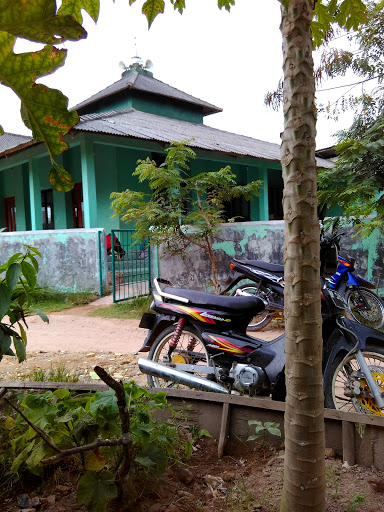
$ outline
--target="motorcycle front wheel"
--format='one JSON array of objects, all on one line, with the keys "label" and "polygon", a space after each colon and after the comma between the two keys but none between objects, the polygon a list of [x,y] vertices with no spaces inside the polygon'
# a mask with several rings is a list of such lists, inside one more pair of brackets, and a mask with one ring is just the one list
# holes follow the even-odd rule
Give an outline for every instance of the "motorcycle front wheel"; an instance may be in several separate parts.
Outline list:
[{"label": "motorcycle front wheel", "polygon": [[350,310],[350,314],[354,320],[367,326],[378,329],[382,328],[384,324],[384,306],[382,301],[375,293],[368,289],[361,287],[355,287],[347,291],[345,298]]},{"label": "motorcycle front wheel", "polygon": [[[332,362],[325,387],[325,407],[334,409],[338,409],[347,412],[356,412],[384,416],[384,410],[379,409],[374,398],[369,396],[369,386],[363,375],[359,380],[362,390],[361,395],[353,396],[353,374],[361,371],[355,354],[343,356],[341,355]],[[376,346],[367,346],[362,353],[375,380],[383,393],[384,391],[384,347]]]},{"label": "motorcycle front wheel", "polygon": [[[273,317],[269,314],[267,310],[263,310],[252,318],[250,322],[247,327],[247,331],[257,331],[262,329],[268,325],[271,321]],[[248,284],[244,284],[237,287],[231,294],[231,296],[235,296],[238,289],[248,294],[258,296],[260,295],[267,299],[267,298],[270,293],[268,289],[263,286],[258,287],[257,285]]]},{"label": "motorcycle front wheel", "polygon": [[[159,334],[155,340],[148,354],[148,359],[158,363],[163,363],[168,362],[181,365],[196,365],[202,367],[202,372],[195,372],[194,375],[205,378],[207,378],[207,373],[203,372],[203,367],[207,367],[209,363],[209,356],[200,336],[195,331],[188,327],[184,328],[182,332],[176,348],[173,350],[170,361],[166,361],[169,349],[169,344],[177,326],[175,325],[169,327]],[[150,387],[156,387],[179,388],[188,389],[188,387],[171,381],[164,378],[147,375],[148,383]]]}]

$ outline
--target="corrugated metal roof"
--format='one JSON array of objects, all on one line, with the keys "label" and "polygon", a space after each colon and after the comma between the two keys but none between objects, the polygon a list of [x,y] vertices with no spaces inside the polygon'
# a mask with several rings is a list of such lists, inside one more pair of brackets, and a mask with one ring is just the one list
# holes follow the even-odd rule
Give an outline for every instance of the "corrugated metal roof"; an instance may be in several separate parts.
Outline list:
[{"label": "corrugated metal roof", "polygon": [[10,149],[12,149],[29,142],[33,140],[30,136],[19,135],[10,133],[5,133],[2,135],[0,135],[0,154]]},{"label": "corrugated metal roof", "polygon": [[[280,161],[280,145],[224,131],[201,124],[195,124],[188,122],[138,111],[130,109],[81,116],[79,124],[75,127],[75,131],[83,131],[131,137],[159,142],[168,143],[175,141],[189,140],[188,145],[194,148],[219,152],[235,156],[248,157],[276,161]],[[333,167],[332,162],[317,158],[317,165],[323,167]]]},{"label": "corrugated metal roof", "polygon": [[144,75],[136,71],[130,71],[118,81],[99,92],[72,108],[71,110],[78,110],[97,101],[122,91],[126,89],[130,89],[154,94],[179,100],[202,107],[205,115],[221,112],[222,109],[179,90],[152,77]]}]

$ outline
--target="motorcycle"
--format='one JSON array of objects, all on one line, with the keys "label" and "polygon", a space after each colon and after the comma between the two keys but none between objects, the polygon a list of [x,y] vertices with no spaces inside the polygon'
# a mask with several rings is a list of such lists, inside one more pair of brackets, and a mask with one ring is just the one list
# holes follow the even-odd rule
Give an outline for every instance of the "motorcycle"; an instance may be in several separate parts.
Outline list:
[{"label": "motorcycle", "polygon": [[[148,352],[148,358],[138,358],[139,369],[148,376],[148,382],[150,387],[166,387],[183,386],[222,393],[236,393],[250,396],[269,395],[275,400],[285,400],[285,334],[271,341],[265,341],[247,334],[247,326],[254,315],[264,310],[265,306],[261,297],[246,295],[237,297],[217,295],[174,287],[170,282],[156,278],[151,308],[157,314],[145,313],[139,326],[150,330],[139,352]],[[347,306],[343,295],[325,285],[325,277],[336,271],[335,241],[322,240],[322,253],[323,381],[326,407],[338,409],[384,415],[384,334],[344,317],[344,311]],[[329,260],[329,254],[333,260],[332,272],[323,263]],[[346,274],[340,277],[346,287]]]},{"label": "motorcycle", "polygon": [[[266,263],[260,260],[234,260],[230,263],[230,268],[233,273],[233,277],[229,276],[225,282],[227,286],[220,294],[242,295],[246,293],[258,296],[264,300],[266,308],[252,318],[246,330],[255,331],[263,329],[275,318],[282,318],[284,310],[284,265]],[[346,274],[348,278],[344,293],[349,316],[356,321],[373,328],[380,329],[384,324],[384,304],[378,295],[372,291],[376,286],[355,274],[355,259],[350,260],[338,255],[338,266],[335,274],[326,279],[327,286],[337,292],[344,281],[341,277]],[[245,280],[249,282],[236,287],[238,283]],[[341,237],[342,233],[333,236]]]}]

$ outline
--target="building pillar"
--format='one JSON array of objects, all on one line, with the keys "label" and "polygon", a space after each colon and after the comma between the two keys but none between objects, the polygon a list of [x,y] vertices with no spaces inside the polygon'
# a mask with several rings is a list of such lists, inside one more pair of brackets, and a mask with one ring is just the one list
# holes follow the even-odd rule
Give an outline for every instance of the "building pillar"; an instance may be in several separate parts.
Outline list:
[{"label": "building pillar", "polygon": [[269,212],[268,189],[269,188],[268,181],[268,170],[266,166],[261,166],[259,169],[259,179],[263,181],[262,187],[260,188],[259,207],[259,215],[261,221],[269,221]]},{"label": "building pillar", "polygon": [[83,139],[80,144],[81,152],[82,183],[83,189],[84,215],[84,228],[92,228],[97,227],[97,208],[96,185],[95,163],[94,156],[93,143],[87,139]]},{"label": "building pillar", "polygon": [[251,206],[251,221],[262,221],[269,220],[268,197],[268,168],[261,163],[259,163],[258,167],[253,167],[249,166],[247,173],[247,182],[259,180],[263,182],[259,189],[260,196],[253,199],[250,204]]},{"label": "building pillar", "polygon": [[29,185],[30,207],[31,229],[32,231],[37,230],[42,230],[42,219],[41,196],[41,188],[39,170],[38,159],[32,158],[29,162]]},{"label": "building pillar", "polygon": [[[67,196],[72,194],[69,192],[64,192],[53,189],[54,215],[55,229],[64,229],[71,228],[73,225],[67,225],[67,215],[66,211],[67,205]],[[55,162],[64,167],[63,160],[63,155],[55,156]]]}]

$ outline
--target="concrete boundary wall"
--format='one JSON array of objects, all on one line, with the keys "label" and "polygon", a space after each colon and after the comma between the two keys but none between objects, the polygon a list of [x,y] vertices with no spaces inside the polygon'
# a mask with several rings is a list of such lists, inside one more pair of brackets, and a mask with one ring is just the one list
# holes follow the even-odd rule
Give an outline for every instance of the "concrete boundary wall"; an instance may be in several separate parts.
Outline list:
[{"label": "concrete boundary wall", "polygon": [[[241,259],[260,260],[272,263],[282,263],[284,246],[283,229],[284,225],[283,221],[259,221],[255,222],[231,223],[223,224],[217,236],[214,248],[218,263],[219,278],[222,283],[230,273],[229,264],[232,258]],[[339,253],[343,256],[356,258],[356,274],[378,286],[380,295],[384,295],[384,236],[377,229],[368,237],[354,236],[355,232],[352,227],[343,227],[342,232],[346,233],[341,238],[341,249]],[[203,289],[210,290],[210,261],[207,252],[191,246],[182,257],[172,257],[165,255],[164,248],[159,251],[159,276],[172,282],[177,286],[195,289]]]},{"label": "concrete boundary wall", "polygon": [[[40,286],[52,288],[58,291],[68,291],[72,292],[87,291],[100,293],[100,289],[106,290],[108,285],[107,280],[105,233],[102,228],[90,229],[49,230],[0,233],[0,264],[6,262],[13,253],[23,252],[24,244],[35,247],[42,254],[42,259],[38,258],[39,268],[37,279]],[[99,249],[99,238],[101,243]]]}]

